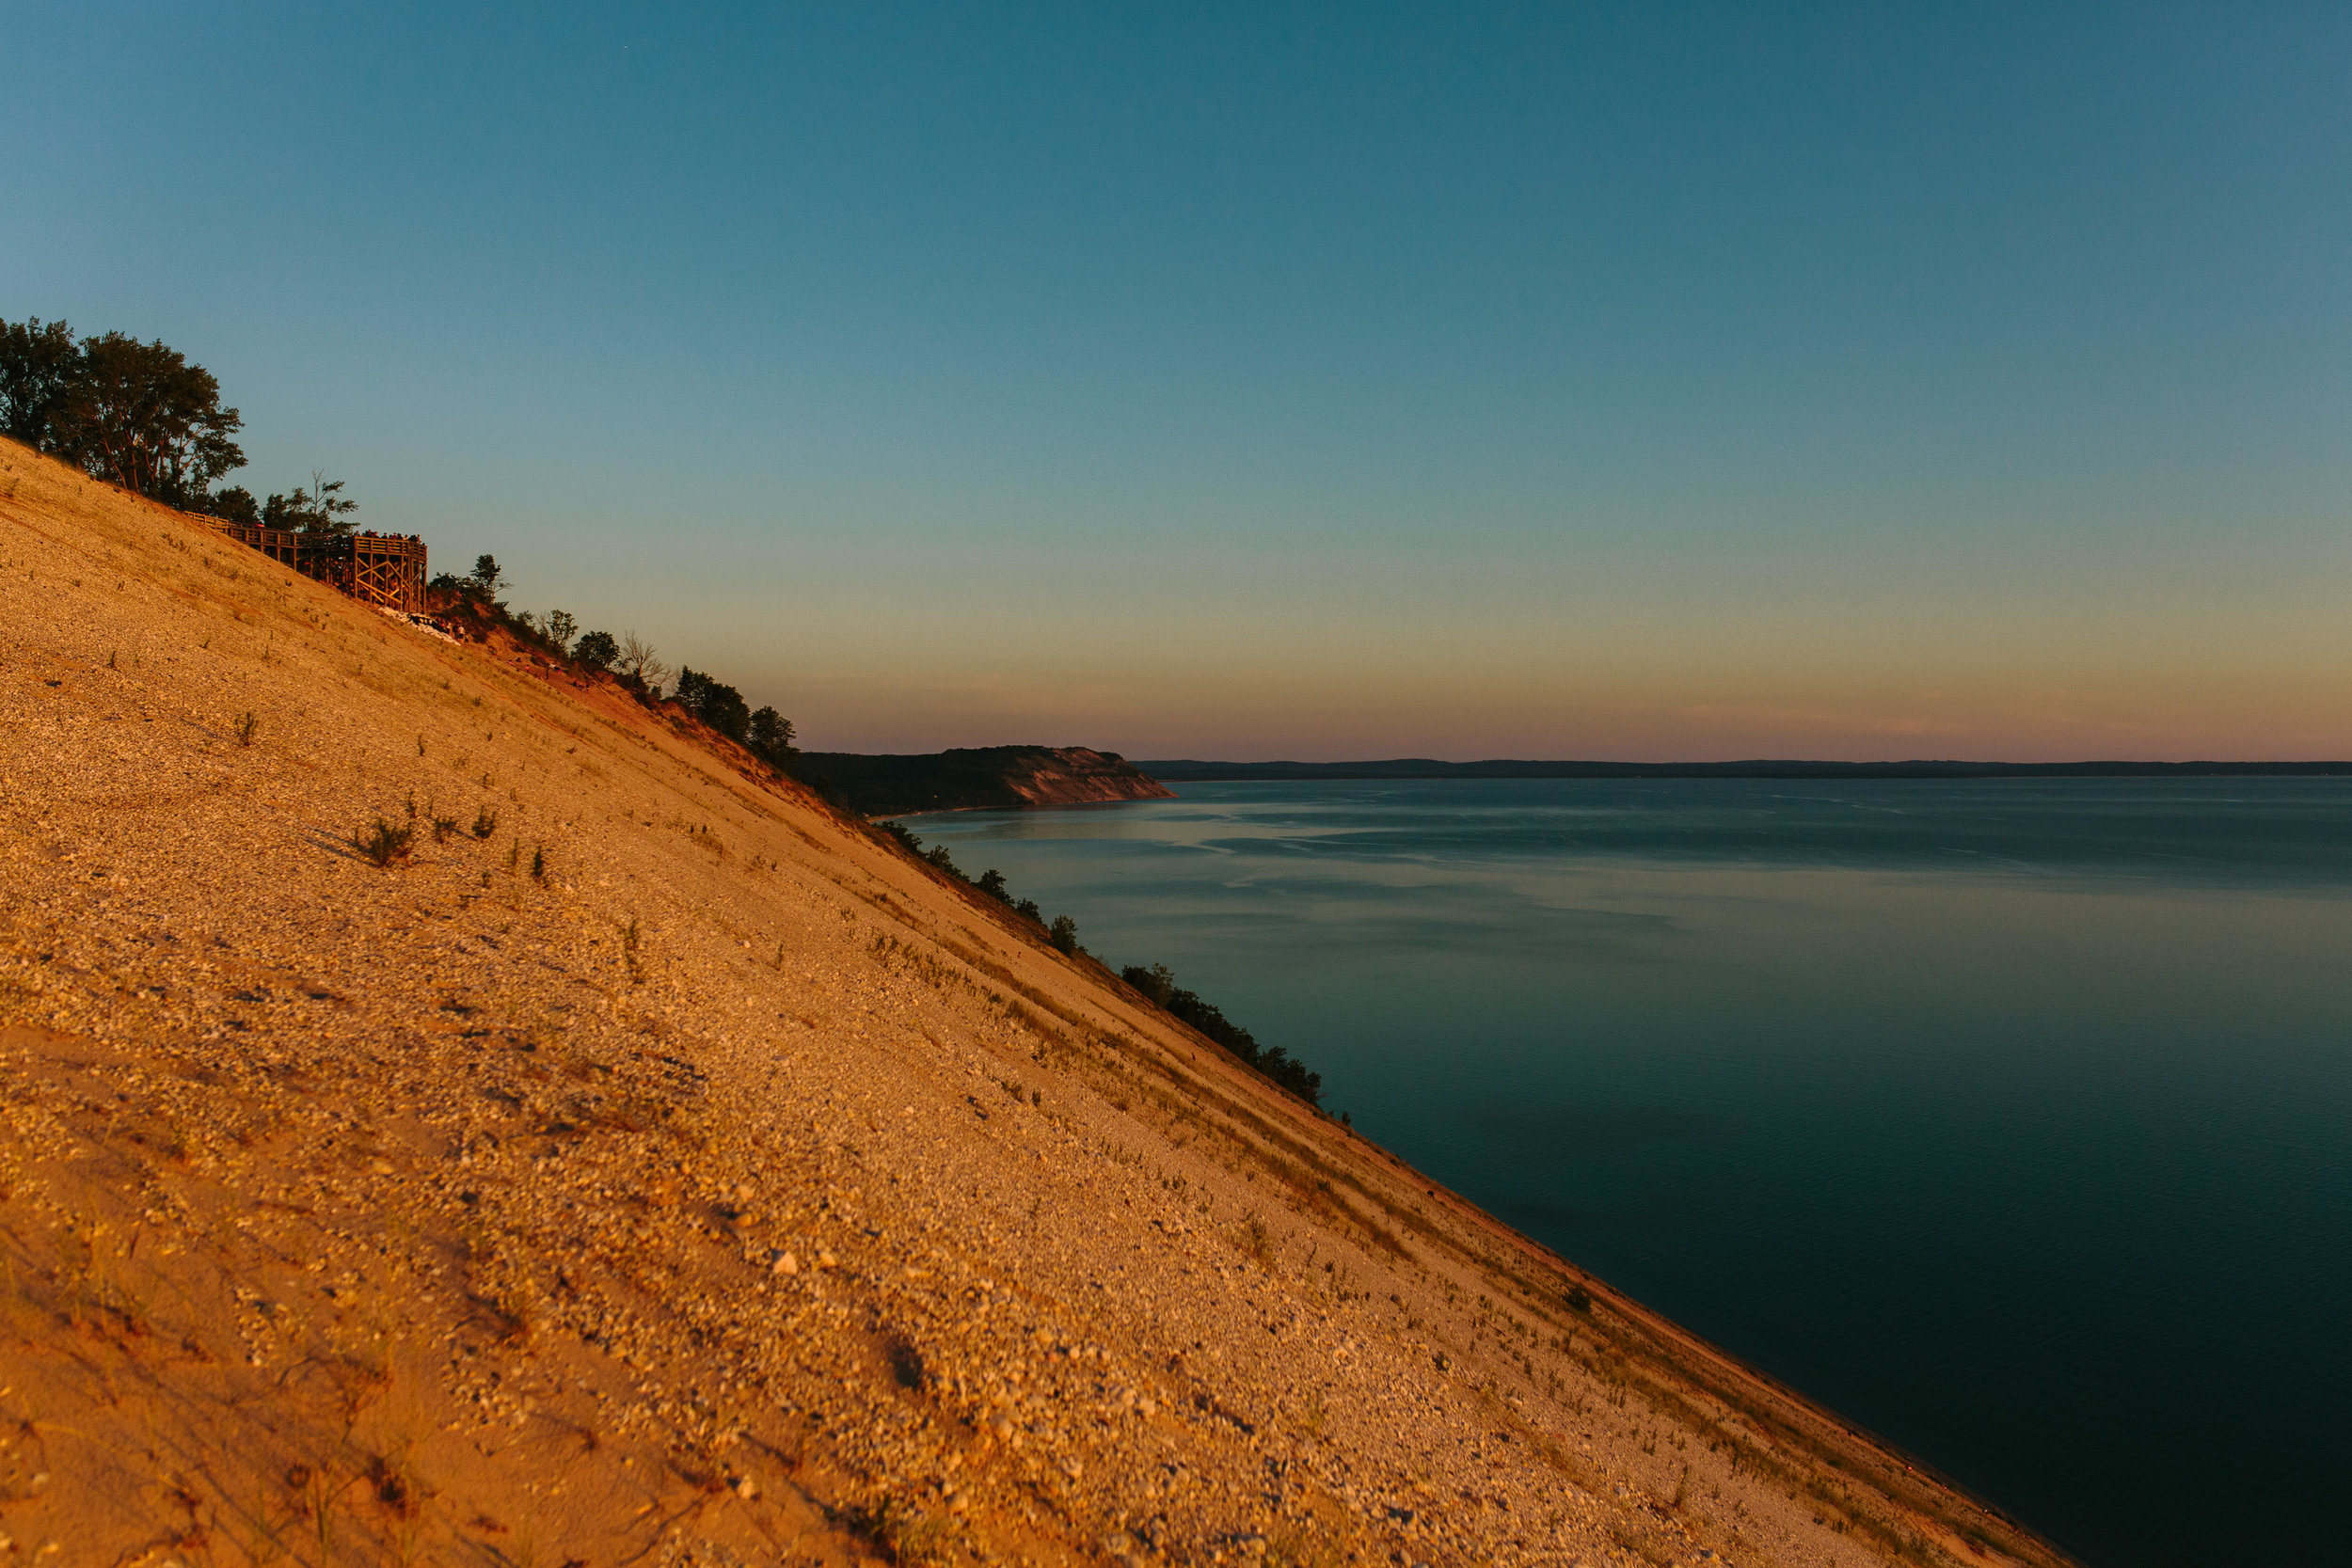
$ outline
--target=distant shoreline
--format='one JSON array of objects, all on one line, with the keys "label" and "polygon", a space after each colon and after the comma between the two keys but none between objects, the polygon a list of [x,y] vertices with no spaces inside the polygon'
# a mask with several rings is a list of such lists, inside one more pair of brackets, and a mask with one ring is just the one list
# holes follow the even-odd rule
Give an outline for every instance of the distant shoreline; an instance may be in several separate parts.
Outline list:
[{"label": "distant shoreline", "polygon": [[1184,759],[1135,760],[1132,767],[1161,782],[1460,779],[1646,779],[1943,780],[2026,778],[2352,777],[2352,761],[2265,762],[2158,762],[2106,761],[2021,763],[1926,760],[1882,762],[1761,760],[1711,763],[1645,763],[1498,760],[1461,763],[1408,758],[1380,761],[1312,763],[1284,761],[1243,763]]},{"label": "distant shoreline", "polygon": [[1013,745],[915,754],[874,754],[802,752],[792,770],[845,809],[870,819],[945,811],[1014,809],[1168,798],[1173,793],[1115,754],[1080,747]]}]

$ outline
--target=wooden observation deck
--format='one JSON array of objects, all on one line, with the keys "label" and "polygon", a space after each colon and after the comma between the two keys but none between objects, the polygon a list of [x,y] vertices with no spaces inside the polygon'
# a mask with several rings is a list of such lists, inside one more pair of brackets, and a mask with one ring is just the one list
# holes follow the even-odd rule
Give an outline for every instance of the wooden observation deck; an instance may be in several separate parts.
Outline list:
[{"label": "wooden observation deck", "polygon": [[200,519],[220,533],[361,601],[412,615],[426,614],[427,547],[419,537],[381,534],[370,531],[340,535],[299,534],[289,531],[206,516]]},{"label": "wooden observation deck", "polygon": [[298,567],[298,536],[290,531],[216,519],[207,519],[217,531],[228,537],[262,552],[271,559],[292,567]]},{"label": "wooden observation deck", "polygon": [[410,614],[421,614],[426,611],[427,546],[415,536],[384,535],[369,531],[345,535],[300,537],[297,567],[303,574],[330,584],[353,598]]}]

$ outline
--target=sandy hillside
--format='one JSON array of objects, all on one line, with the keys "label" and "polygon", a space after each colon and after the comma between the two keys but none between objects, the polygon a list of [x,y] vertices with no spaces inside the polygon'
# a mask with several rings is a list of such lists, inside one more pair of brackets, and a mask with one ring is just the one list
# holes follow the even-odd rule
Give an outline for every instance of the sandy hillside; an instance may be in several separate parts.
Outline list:
[{"label": "sandy hillside", "polygon": [[[1085,963],[671,720],[501,650],[441,641],[360,608],[182,519],[0,442],[0,1560],[47,1564],[595,1564],[697,1562],[2051,1563],[2052,1554],[1253,1079]],[[379,869],[350,844],[377,819],[416,832],[409,857]]]}]

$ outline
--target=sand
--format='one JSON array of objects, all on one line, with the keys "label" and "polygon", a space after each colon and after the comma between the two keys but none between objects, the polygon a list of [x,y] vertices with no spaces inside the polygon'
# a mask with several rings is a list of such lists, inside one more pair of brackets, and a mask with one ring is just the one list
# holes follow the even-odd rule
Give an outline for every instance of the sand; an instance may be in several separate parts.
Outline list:
[{"label": "sand", "polygon": [[[2025,1532],[1552,1256],[1248,1072],[1040,932],[906,857],[707,733],[504,643],[457,644],[383,617],[173,515],[0,442],[0,1559],[45,1563],[1811,1563],[2060,1561]],[[380,821],[411,842],[381,867],[352,843]]]}]

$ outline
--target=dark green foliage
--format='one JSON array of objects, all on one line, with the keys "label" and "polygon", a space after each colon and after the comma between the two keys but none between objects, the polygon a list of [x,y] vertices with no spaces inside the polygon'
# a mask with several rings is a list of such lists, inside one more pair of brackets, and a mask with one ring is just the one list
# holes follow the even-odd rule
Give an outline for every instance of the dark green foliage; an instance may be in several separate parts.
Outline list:
[{"label": "dark green foliage", "polygon": [[31,396],[47,399],[39,415],[44,427],[39,445],[96,477],[172,506],[199,505],[208,499],[211,481],[244,465],[244,454],[231,437],[241,425],[239,413],[220,404],[217,379],[160,341],[143,343],[117,331],[85,341],[63,386],[43,385],[56,339],[32,332],[28,322]]},{"label": "dark green foliage", "polygon": [[468,579],[472,585],[472,591],[482,598],[494,600],[500,592],[508,585],[494,556],[485,553],[479,556]]},{"label": "dark green foliage", "polygon": [[1176,985],[1173,974],[1163,964],[1129,966],[1121,970],[1121,978],[1152,1003],[1190,1026],[1291,1093],[1311,1104],[1319,1103],[1321,1078],[1279,1048],[1262,1048],[1248,1030],[1229,1021],[1217,1007]]},{"label": "dark green foliage", "polygon": [[675,699],[714,731],[740,743],[748,740],[752,716],[748,705],[738,689],[706,673],[681,667],[674,693]]},{"label": "dark green foliage", "polygon": [[788,768],[800,755],[793,744],[795,730],[791,721],[784,718],[771,706],[763,706],[751,716],[747,747],[778,768]]},{"label": "dark green foliage", "polygon": [[81,365],[80,351],[66,322],[42,323],[34,317],[22,324],[0,322],[0,433],[37,450],[51,450],[51,420],[62,405]]},{"label": "dark green foliage", "polygon": [[329,534],[345,534],[351,532],[353,525],[347,520],[347,515],[357,510],[357,501],[340,494],[346,487],[343,481],[326,481],[323,472],[314,469],[309,494],[312,517],[310,531]]},{"label": "dark green foliage", "polygon": [[672,695],[690,712],[713,730],[740,744],[777,768],[787,768],[800,755],[792,744],[795,727],[771,705],[753,712],[738,689],[705,673],[682,667]]},{"label": "dark green foliage", "polygon": [[897,821],[882,820],[873,824],[876,828],[889,836],[910,856],[959,880],[967,879],[954,863],[948,850],[943,845],[925,851],[921,839]]},{"label": "dark green foliage", "polygon": [[[800,756],[798,769],[803,777],[823,777],[852,812],[868,816],[959,809],[1019,809],[1030,803],[1014,786],[1042,771],[1059,769],[1065,764],[1053,750],[1039,745],[957,749],[927,754],[871,754],[808,752]],[[1108,755],[1105,760],[1124,768],[1126,764]]]},{"label": "dark green foliage", "polygon": [[560,610],[551,610],[540,625],[541,634],[559,656],[569,653],[579,625],[569,612]]},{"label": "dark green foliage", "polygon": [[[945,846],[937,846],[926,850],[920,838],[896,820],[881,819],[871,825],[887,835],[914,858],[957,879],[966,881],[980,893],[1008,906],[1017,914],[1041,927],[1046,924],[1041,908],[1033,899],[1013,900],[1002,872],[991,867],[974,882],[955,863]],[[1066,915],[1054,921],[1050,938],[1056,947],[1066,953],[1076,951],[1075,922]]]},{"label": "dark green foliage", "polygon": [[[871,825],[890,837],[911,856],[952,878],[967,882],[978,892],[1010,908],[1015,913],[1040,927],[1047,925],[1041,910],[1033,899],[1013,900],[1005,876],[993,867],[973,881],[957,866],[945,845],[925,848],[922,840],[898,821],[881,818]],[[1053,921],[1048,939],[1063,953],[1077,952],[1075,921],[1065,914]]]},{"label": "dark green foliage", "polygon": [[379,816],[365,833],[354,833],[352,842],[356,849],[377,867],[388,867],[397,861],[405,861],[408,857],[413,835],[413,827],[407,824],[395,825]]},{"label": "dark green foliage", "polygon": [[242,486],[221,488],[205,499],[204,504],[194,509],[232,523],[257,527],[262,521],[260,507],[252,494]]},{"label": "dark green foliage", "polygon": [[1148,968],[1141,966],[1125,966],[1121,972],[1121,979],[1163,1010],[1169,1010],[1171,997],[1175,994],[1174,978],[1171,971],[1162,964],[1153,964]]},{"label": "dark green foliage", "polygon": [[577,662],[596,670],[607,670],[620,655],[617,641],[609,632],[598,630],[581,636],[572,649],[572,656]]},{"label": "dark green foliage", "polygon": [[234,436],[243,424],[238,410],[222,406],[217,378],[169,346],[113,332],[77,341],[65,323],[30,319],[21,324],[0,321],[0,433],[75,465],[91,476],[172,506],[248,526],[262,525],[308,532],[347,533],[354,502],[341,495],[344,485],[314,471],[311,485],[261,503],[242,485],[214,490],[214,481],[246,464]]},{"label": "dark green foliage", "polygon": [[1308,1069],[1303,1063],[1293,1059],[1282,1048],[1265,1049],[1252,1066],[1277,1085],[1311,1105],[1319,1105],[1322,1080],[1320,1074]]},{"label": "dark green foliage", "polygon": [[272,494],[262,508],[262,521],[265,526],[315,535],[342,535],[353,531],[346,515],[357,510],[357,502],[342,495],[345,482],[325,480],[323,472],[314,470],[310,488],[298,487],[289,495]]}]

